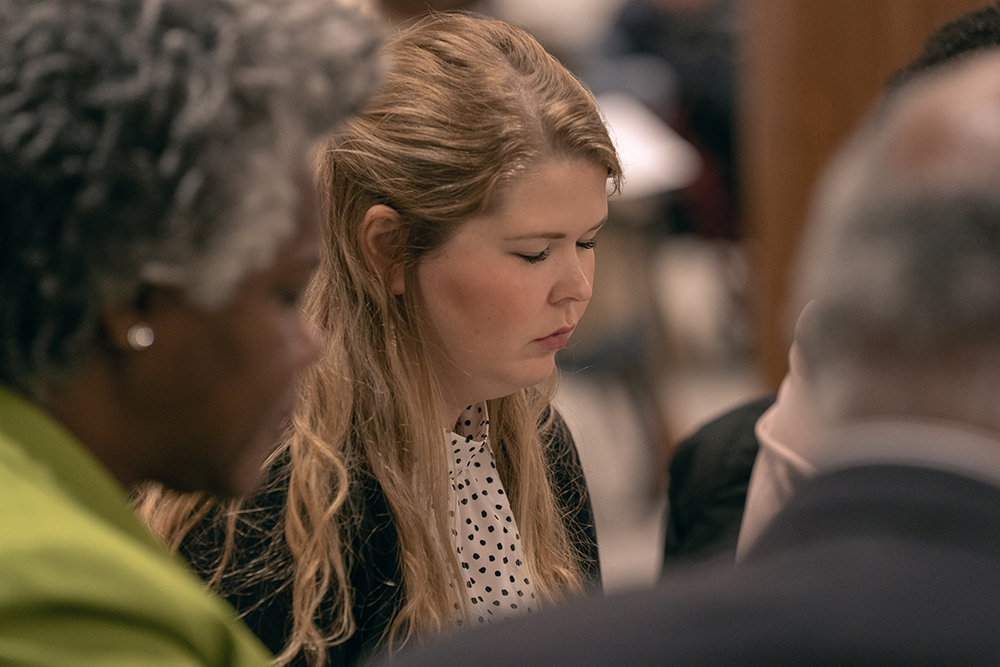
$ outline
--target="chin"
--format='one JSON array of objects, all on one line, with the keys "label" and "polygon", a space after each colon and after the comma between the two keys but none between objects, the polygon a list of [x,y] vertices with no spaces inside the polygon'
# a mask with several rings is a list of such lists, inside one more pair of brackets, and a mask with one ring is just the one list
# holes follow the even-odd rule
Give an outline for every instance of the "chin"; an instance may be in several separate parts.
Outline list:
[{"label": "chin", "polygon": [[256,466],[253,470],[239,471],[234,471],[223,481],[225,482],[219,490],[214,494],[216,497],[233,499],[250,495],[257,491],[260,486],[264,476],[264,472],[260,466]]},{"label": "chin", "polygon": [[475,392],[480,398],[465,402],[466,405],[485,400],[492,400],[513,394],[523,389],[534,387],[547,381],[552,375],[555,369],[554,359],[551,357],[543,363],[536,359],[528,363],[522,363],[514,367],[509,367],[500,372],[493,372],[488,382],[480,384]]},{"label": "chin", "polygon": [[204,473],[195,485],[188,484],[188,488],[178,490],[189,492],[194,491],[203,491],[220,500],[236,499],[250,495],[257,491],[264,477],[264,471],[261,464],[256,460],[244,460],[219,462],[215,467],[214,474]]},{"label": "chin", "polygon": [[555,370],[554,360],[550,359],[548,363],[529,374],[527,374],[518,388],[525,388],[537,386],[547,381],[553,374]]}]

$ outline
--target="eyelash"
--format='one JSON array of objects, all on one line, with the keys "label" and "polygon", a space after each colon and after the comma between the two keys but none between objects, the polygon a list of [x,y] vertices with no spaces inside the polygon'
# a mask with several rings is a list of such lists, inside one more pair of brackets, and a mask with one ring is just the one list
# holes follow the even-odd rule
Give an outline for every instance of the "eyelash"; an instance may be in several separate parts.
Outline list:
[{"label": "eyelash", "polygon": [[534,264],[542,261],[549,256],[549,250],[547,249],[537,255],[519,255],[523,260],[530,264]]},{"label": "eyelash", "polygon": [[[534,264],[542,261],[549,256],[549,249],[547,249],[537,255],[518,255],[524,260],[530,264]],[[577,242],[576,245],[579,249],[586,250],[590,250],[596,248],[596,239],[589,239],[591,240]]]}]

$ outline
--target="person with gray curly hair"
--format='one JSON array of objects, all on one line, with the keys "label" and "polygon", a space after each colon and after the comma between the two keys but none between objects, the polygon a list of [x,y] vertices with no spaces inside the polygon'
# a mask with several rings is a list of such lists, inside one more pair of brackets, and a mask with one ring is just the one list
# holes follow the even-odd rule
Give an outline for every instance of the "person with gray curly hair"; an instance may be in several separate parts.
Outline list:
[{"label": "person with gray curly hair", "polygon": [[1000,584],[1000,260],[1000,50],[992,49],[917,78],[897,90],[839,157],[821,185],[800,264],[801,298],[811,303],[799,329],[804,379],[829,430],[817,450],[818,474],[791,497],[738,566],[723,563],[671,573],[655,589],[588,601],[524,621],[516,619],[395,660],[392,667],[461,665],[473,654],[480,666],[508,665],[585,666],[629,664],[999,665]]},{"label": "person with gray curly hair", "polygon": [[128,506],[126,489],[150,479],[180,490],[235,496],[251,491],[289,418],[297,373],[319,356],[319,341],[297,306],[319,256],[318,206],[309,163],[311,148],[364,99],[381,69],[376,53],[382,36],[373,18],[333,0],[0,0],[0,664],[266,664],[269,656],[224,603],[209,596],[139,523]]}]

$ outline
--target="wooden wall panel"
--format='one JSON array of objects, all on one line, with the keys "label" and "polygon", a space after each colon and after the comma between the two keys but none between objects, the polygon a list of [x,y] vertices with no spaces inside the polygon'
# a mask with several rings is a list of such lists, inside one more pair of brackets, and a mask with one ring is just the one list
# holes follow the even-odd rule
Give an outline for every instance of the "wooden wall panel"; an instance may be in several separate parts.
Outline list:
[{"label": "wooden wall panel", "polygon": [[741,122],[740,132],[744,206],[757,301],[753,304],[760,363],[768,383],[776,388],[785,372],[791,328],[786,312],[791,265],[816,178],[838,145],[874,106],[887,76],[916,56],[928,34],[948,21],[986,3],[981,0],[744,0],[741,8],[744,26],[741,54]]}]

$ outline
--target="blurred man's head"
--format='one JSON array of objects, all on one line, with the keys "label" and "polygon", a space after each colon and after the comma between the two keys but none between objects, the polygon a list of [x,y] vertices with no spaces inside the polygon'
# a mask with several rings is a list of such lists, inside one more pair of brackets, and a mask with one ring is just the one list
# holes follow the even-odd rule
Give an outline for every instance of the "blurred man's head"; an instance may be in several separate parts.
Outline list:
[{"label": "blurred man's head", "polygon": [[1000,53],[991,51],[911,81],[890,98],[876,120],[858,133],[830,169],[820,191],[801,265],[803,295],[814,299],[799,334],[808,374],[821,411],[833,422],[880,416],[944,418],[1000,430]]},{"label": "blurred man's head", "polygon": [[1000,46],[1000,2],[994,2],[957,18],[934,31],[926,40],[920,53],[916,58],[895,72],[890,76],[886,87],[888,91],[894,90],[923,72],[942,64],[953,64],[980,51]]}]

